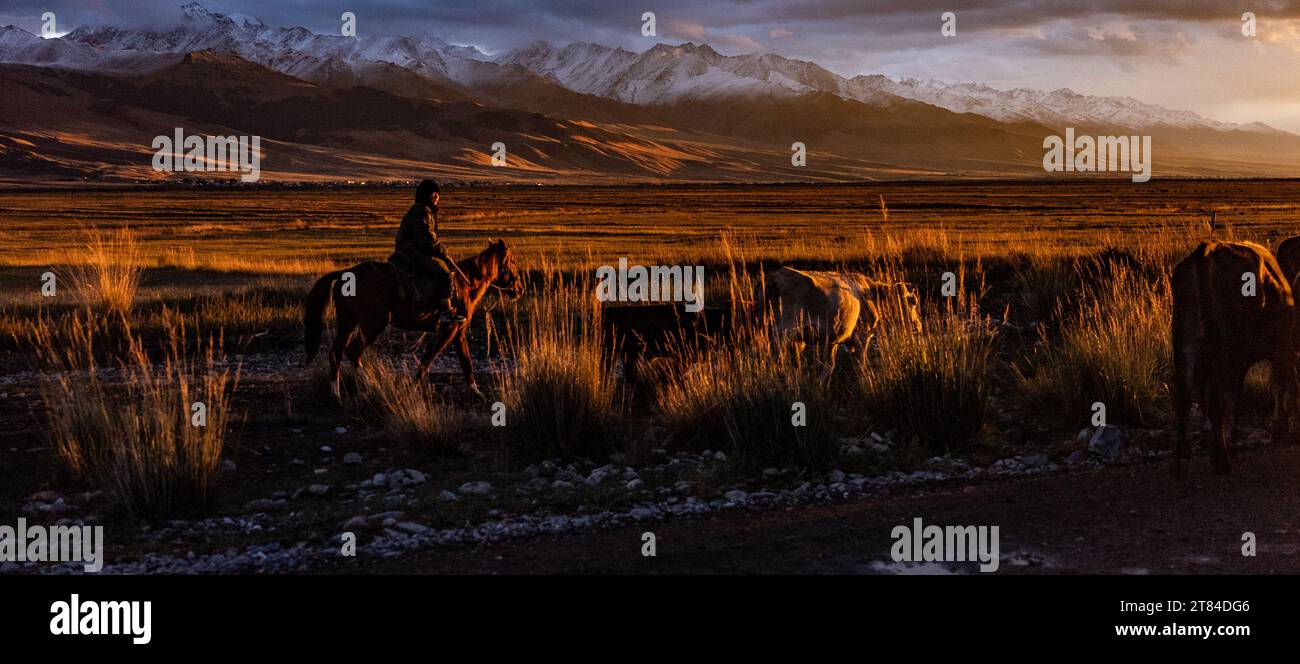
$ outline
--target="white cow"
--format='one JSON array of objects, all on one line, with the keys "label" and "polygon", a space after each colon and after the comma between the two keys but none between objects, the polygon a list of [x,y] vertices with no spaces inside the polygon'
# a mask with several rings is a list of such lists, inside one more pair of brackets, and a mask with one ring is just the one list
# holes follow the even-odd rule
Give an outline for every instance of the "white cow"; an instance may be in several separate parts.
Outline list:
[{"label": "white cow", "polygon": [[785,267],[765,275],[766,290],[765,299],[772,313],[776,334],[795,344],[796,353],[800,356],[809,342],[824,346],[827,353],[823,378],[828,379],[833,371],[839,345],[852,340],[859,349],[865,350],[883,320],[897,312],[902,312],[902,323],[920,333],[921,327],[918,296],[909,284],[874,281],[856,272],[806,271]]}]

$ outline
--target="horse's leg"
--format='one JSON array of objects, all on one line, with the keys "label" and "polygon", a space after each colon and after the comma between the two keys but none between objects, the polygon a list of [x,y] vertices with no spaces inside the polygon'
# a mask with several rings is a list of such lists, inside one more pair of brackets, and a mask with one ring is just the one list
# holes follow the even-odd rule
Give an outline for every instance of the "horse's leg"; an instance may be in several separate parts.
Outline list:
[{"label": "horse's leg", "polygon": [[349,359],[358,371],[362,368],[361,356],[366,348],[375,341],[387,325],[386,321],[381,320],[377,322],[368,321],[360,326],[346,350]]},{"label": "horse's leg", "polygon": [[456,334],[461,327],[449,327],[447,331],[441,339],[435,336],[431,336],[424,355],[421,360],[419,370],[417,374],[417,380],[423,380],[426,375],[432,360],[444,351],[455,338]]},{"label": "horse's leg", "polygon": [[336,319],[337,324],[335,337],[329,354],[330,364],[330,370],[331,392],[336,399],[341,398],[341,389],[340,385],[342,360],[345,352],[349,345],[356,327],[356,322],[351,315],[340,309]]},{"label": "horse's leg", "polygon": [[463,326],[456,336],[458,341],[457,346],[457,350],[461,366],[468,386],[471,392],[481,400],[486,400],[485,396],[481,391],[476,382],[474,375],[473,368],[468,339],[465,328]]}]

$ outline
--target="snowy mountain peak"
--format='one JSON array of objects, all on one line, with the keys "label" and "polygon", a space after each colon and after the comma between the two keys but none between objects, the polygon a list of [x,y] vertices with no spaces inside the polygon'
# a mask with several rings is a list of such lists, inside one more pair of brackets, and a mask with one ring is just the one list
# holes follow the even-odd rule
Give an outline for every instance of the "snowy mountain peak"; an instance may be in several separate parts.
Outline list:
[{"label": "snowy mountain peak", "polygon": [[[346,37],[314,33],[302,27],[269,27],[257,18],[243,14],[222,15],[194,2],[182,6],[182,23],[169,30],[81,27],[60,39],[45,40],[12,26],[0,30],[0,61],[106,70],[136,61],[141,54],[182,53],[207,50],[230,53],[289,75],[310,80],[358,80],[369,67],[397,66],[441,84],[449,80],[472,88],[480,77],[493,75],[493,65],[516,66],[570,90],[634,104],[668,104],[692,99],[769,98],[821,92],[882,107],[907,98],[959,113],[972,113],[1002,122],[1031,122],[1051,127],[1097,125],[1139,129],[1158,126],[1228,130],[1246,127],[1207,119],[1193,112],[1171,110],[1126,97],[1086,96],[1064,87],[1055,90],[1001,89],[978,83],[954,83],[870,74],[844,78],[813,62],[767,53],[725,56],[706,43],[657,44],[639,53],[591,42],[575,42],[559,47],[542,40],[493,58],[471,45],[453,45],[434,35]],[[1265,125],[1251,124],[1249,131],[1270,131]]]}]

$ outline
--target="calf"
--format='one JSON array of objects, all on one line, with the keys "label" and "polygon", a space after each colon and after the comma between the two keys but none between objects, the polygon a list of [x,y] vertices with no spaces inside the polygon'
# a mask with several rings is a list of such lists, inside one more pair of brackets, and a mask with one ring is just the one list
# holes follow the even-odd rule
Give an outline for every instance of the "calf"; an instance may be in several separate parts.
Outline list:
[{"label": "calf", "polygon": [[611,359],[622,359],[624,377],[630,381],[635,381],[639,360],[644,357],[667,354],[685,344],[697,345],[713,338],[730,332],[732,323],[730,309],[707,306],[697,312],[687,312],[683,303],[604,307],[601,314],[606,344],[611,353]]},{"label": "calf", "polygon": [[[1274,396],[1273,441],[1289,440],[1297,377],[1295,331],[1296,311],[1291,288],[1277,261],[1267,249],[1251,242],[1203,242],[1174,268],[1172,280],[1173,309],[1172,334],[1175,373],[1173,391],[1177,431],[1174,472],[1178,478],[1186,477],[1185,461],[1189,454],[1188,421],[1192,401],[1200,403],[1210,420],[1213,435],[1212,454],[1214,471],[1225,474],[1231,470],[1229,445],[1235,408],[1248,370],[1259,361],[1269,360],[1271,367],[1271,388]],[[1256,285],[1252,295],[1245,288],[1251,280]]]}]

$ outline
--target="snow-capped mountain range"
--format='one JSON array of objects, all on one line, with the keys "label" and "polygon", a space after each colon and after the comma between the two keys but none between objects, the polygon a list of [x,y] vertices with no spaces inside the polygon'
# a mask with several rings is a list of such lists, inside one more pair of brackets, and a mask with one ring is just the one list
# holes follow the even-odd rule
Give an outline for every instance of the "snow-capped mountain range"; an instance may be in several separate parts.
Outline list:
[{"label": "snow-capped mountain range", "polygon": [[569,90],[634,105],[663,105],[697,100],[787,98],[810,93],[825,93],[875,106],[886,106],[906,98],[958,113],[971,113],[1001,122],[1034,122],[1048,127],[1101,125],[1136,129],[1159,127],[1257,131],[1277,131],[1257,123],[1240,125],[1212,120],[1190,111],[1171,110],[1126,97],[1087,96],[1070,91],[1002,90],[975,83],[948,83],[872,75],[844,78],[816,64],[769,53],[724,56],[706,44],[656,45],[641,53],[592,43],[574,43],[562,46],[538,42],[493,58],[473,46],[451,44],[434,36],[373,36],[351,37],[318,34],[301,27],[272,27],[251,16],[215,14],[196,3],[184,5],[182,24],[168,30],[81,27],[59,39],[43,39],[12,26],[0,28],[0,61],[106,72],[137,70],[146,56],[209,50],[231,53],[286,74],[309,80],[322,80],[343,71],[360,77],[368,67],[393,65],[434,81],[471,90],[483,80],[496,80],[515,66]]}]

